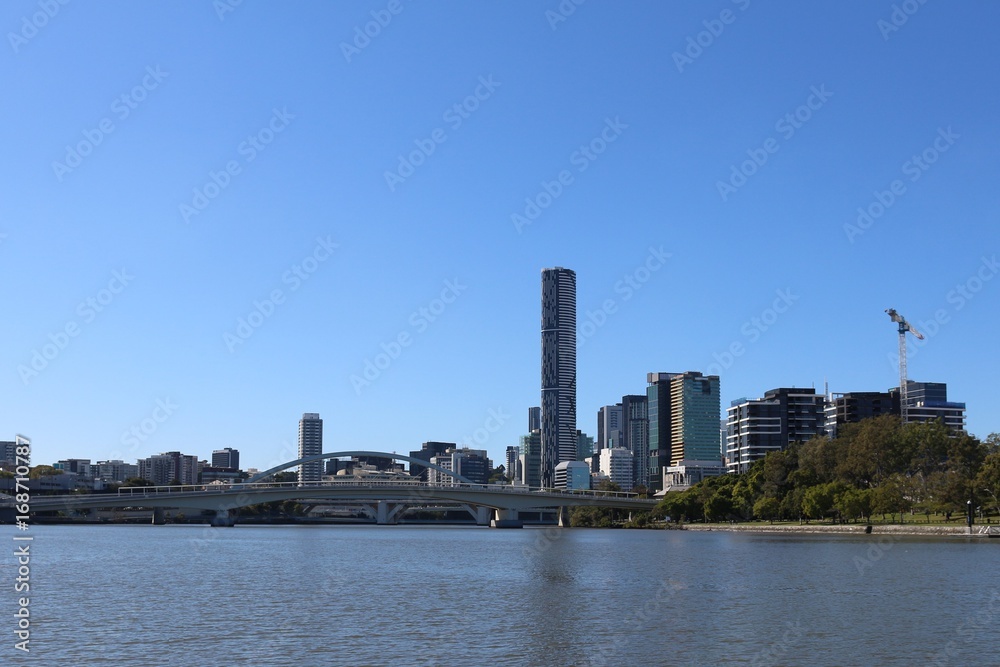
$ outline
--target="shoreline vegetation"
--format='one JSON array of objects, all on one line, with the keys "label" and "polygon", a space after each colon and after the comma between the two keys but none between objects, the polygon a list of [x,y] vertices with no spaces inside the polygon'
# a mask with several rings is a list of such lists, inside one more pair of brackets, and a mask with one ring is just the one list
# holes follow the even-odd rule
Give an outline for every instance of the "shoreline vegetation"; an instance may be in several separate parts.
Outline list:
[{"label": "shoreline vegetation", "polygon": [[[754,462],[746,471],[706,478],[684,490],[668,491],[652,510],[630,516],[623,527],[634,528],[659,527],[664,521],[694,529],[706,529],[710,524],[726,530],[788,531],[846,532],[863,531],[868,524],[877,532],[912,531],[918,534],[960,534],[967,529],[967,516],[973,516],[975,525],[1000,524],[1000,434],[994,432],[983,441],[965,432],[954,432],[940,422],[901,424],[897,416],[885,415],[841,426],[835,438],[818,435],[804,442],[795,442]],[[571,515],[571,525],[602,527],[622,522],[620,511],[578,507]]]}]

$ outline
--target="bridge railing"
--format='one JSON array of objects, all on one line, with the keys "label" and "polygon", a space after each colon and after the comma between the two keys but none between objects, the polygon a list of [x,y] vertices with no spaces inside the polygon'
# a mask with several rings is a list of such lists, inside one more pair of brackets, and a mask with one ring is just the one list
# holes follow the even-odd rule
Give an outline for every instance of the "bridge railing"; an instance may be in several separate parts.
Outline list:
[{"label": "bridge railing", "polygon": [[442,484],[429,484],[420,480],[395,479],[391,480],[372,480],[360,478],[314,482],[267,482],[222,484],[124,487],[118,489],[118,496],[145,497],[156,495],[187,492],[213,493],[225,493],[235,491],[249,491],[280,488],[294,489],[303,488],[323,489],[327,488],[420,489],[473,490],[517,494],[554,494],[571,496],[625,498],[638,499],[638,494],[630,492],[532,487],[504,484],[468,484],[459,482]]}]

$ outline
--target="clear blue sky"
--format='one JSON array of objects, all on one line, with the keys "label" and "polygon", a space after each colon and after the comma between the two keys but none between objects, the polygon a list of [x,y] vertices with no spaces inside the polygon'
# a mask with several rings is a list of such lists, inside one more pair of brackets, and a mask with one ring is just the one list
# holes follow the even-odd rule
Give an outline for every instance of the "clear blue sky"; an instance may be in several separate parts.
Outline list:
[{"label": "clear blue sky", "polygon": [[[594,436],[597,408],[643,390],[649,371],[720,372],[723,404],[779,386],[829,386],[833,392],[884,390],[897,384],[895,328],[883,311],[893,306],[929,336],[910,358],[910,378],[948,383],[951,400],[967,401],[969,430],[980,437],[999,430],[996,336],[1000,326],[997,223],[1000,96],[996,83],[1000,6],[989,1],[906,3],[910,16],[886,2],[585,2],[566,18],[549,2],[244,2],[226,12],[224,2],[69,3],[49,17],[40,3],[18,0],[0,6],[2,81],[0,255],[4,263],[0,439],[32,437],[37,464],[68,457],[134,459],[173,449],[208,458],[214,448],[238,447],[245,468],[292,459],[300,414],[318,411],[325,420],[325,448],[409,451],[428,439],[487,447],[497,463],[526,428],[527,408],[540,402],[540,269],[555,265],[577,270],[580,326],[610,302],[603,324],[580,333],[577,426]],[[368,386],[351,381],[401,334],[406,344]],[[122,438],[147,419],[142,437]],[[858,226],[859,207],[876,214]],[[260,325],[239,331],[241,317]],[[399,165],[414,150],[416,166]]]}]

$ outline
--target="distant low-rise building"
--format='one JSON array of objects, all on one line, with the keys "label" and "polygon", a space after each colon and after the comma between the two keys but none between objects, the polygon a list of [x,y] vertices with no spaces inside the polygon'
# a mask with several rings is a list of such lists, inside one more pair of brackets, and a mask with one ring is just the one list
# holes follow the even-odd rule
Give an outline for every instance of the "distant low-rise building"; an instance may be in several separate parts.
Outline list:
[{"label": "distant low-rise building", "polygon": [[226,447],[212,452],[211,468],[228,468],[238,470],[240,466],[240,455],[239,451],[230,447]]},{"label": "distant low-rise building", "polygon": [[662,487],[663,492],[685,490],[709,477],[719,476],[728,473],[725,464],[718,460],[703,461],[689,460],[682,460],[676,465],[669,466],[664,469],[664,475]]},{"label": "distant low-rise building", "polygon": [[53,467],[57,469],[76,474],[83,478],[93,478],[92,468],[90,459],[65,459],[56,462]]},{"label": "distant low-rise building", "polygon": [[631,452],[623,447],[614,447],[601,450],[600,455],[600,472],[607,476],[611,482],[615,484],[623,490],[627,491],[632,489],[633,469],[633,457]]},{"label": "distant low-rise building", "polygon": [[[485,450],[476,450],[468,448],[456,448],[447,450],[443,455],[434,456],[429,462],[463,477],[476,484],[487,484],[492,464]],[[428,484],[443,486],[451,486],[462,483],[453,477],[433,468],[427,468]]]},{"label": "distant low-rise building", "polygon": [[139,477],[147,480],[158,486],[167,485],[173,482],[188,485],[198,483],[199,462],[196,456],[190,455],[185,455],[175,451],[158,454],[138,461]]},{"label": "distant low-rise building", "polygon": [[105,461],[99,461],[92,466],[93,477],[107,483],[122,483],[129,479],[135,478],[139,477],[139,472],[138,465],[126,463],[120,460],[109,460]]},{"label": "distant low-rise building", "polygon": [[571,490],[585,490],[590,489],[591,473],[589,465],[582,461],[564,461],[557,465],[555,471],[555,484],[556,488]]}]

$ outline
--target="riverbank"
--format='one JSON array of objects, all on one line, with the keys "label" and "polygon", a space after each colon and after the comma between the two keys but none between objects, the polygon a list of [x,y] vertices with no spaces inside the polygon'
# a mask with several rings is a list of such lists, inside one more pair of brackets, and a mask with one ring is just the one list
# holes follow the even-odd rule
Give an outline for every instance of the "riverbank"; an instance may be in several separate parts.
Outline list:
[{"label": "riverbank", "polygon": [[[690,530],[713,531],[746,532],[781,534],[843,534],[866,535],[866,526],[862,524],[845,524],[841,525],[819,524],[721,524],[685,524],[684,529]],[[967,526],[961,525],[873,524],[871,535],[920,536],[968,536]],[[973,537],[982,528],[978,525],[973,527]]]}]

